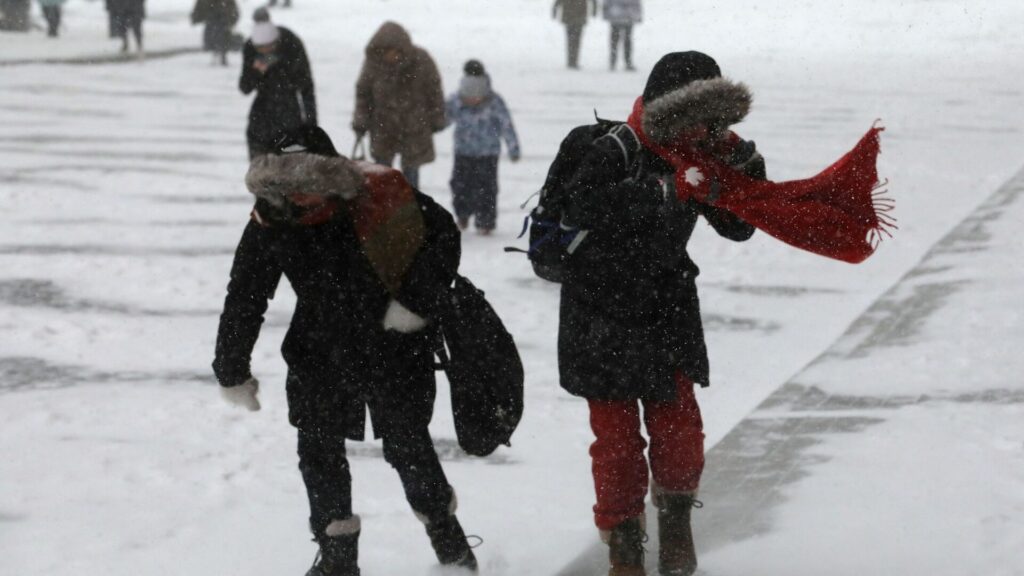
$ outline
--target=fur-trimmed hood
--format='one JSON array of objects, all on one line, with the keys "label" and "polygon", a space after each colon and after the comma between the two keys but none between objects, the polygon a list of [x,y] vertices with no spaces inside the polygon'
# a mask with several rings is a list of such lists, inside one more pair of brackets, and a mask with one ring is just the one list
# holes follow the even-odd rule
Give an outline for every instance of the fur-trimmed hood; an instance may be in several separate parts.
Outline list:
[{"label": "fur-trimmed hood", "polygon": [[669,144],[676,140],[680,133],[700,124],[719,129],[723,129],[744,119],[749,112],[752,101],[752,94],[745,84],[719,77],[693,81],[683,87],[667,93],[645,104],[642,122],[644,133],[653,141],[660,144]]},{"label": "fur-trimmed hood", "polygon": [[336,157],[326,156],[303,152],[278,155],[262,155],[253,159],[245,178],[247,188],[255,197],[265,200],[275,207],[282,208],[287,204],[287,194],[299,193],[350,200],[359,195],[365,186],[365,178],[356,162],[340,156]]}]

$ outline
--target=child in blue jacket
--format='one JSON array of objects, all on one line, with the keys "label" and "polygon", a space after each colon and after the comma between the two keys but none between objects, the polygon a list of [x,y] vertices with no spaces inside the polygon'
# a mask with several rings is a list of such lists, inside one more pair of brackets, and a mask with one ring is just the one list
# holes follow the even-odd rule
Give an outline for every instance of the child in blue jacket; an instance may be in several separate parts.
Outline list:
[{"label": "child in blue jacket", "polygon": [[446,125],[455,123],[454,142],[455,161],[450,183],[454,210],[460,229],[467,229],[471,217],[475,218],[475,225],[480,235],[489,235],[496,226],[496,200],[498,191],[497,172],[498,161],[501,151],[501,139],[505,141],[510,158],[515,163],[520,157],[519,142],[508,110],[502,98],[491,89],[489,78],[479,60],[469,60],[464,66],[464,74],[458,91],[446,100]]}]

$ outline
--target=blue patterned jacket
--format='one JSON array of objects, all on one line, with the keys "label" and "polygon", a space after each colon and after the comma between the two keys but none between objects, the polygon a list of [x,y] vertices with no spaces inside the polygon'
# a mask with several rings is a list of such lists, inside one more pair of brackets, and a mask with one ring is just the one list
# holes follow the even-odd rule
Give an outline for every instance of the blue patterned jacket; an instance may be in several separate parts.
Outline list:
[{"label": "blue patterned jacket", "polygon": [[476,157],[501,156],[501,139],[505,141],[510,157],[517,159],[520,155],[520,145],[508,109],[502,98],[492,91],[489,97],[477,106],[469,106],[463,103],[458,94],[451,95],[446,102],[446,126],[455,123],[454,142],[454,155]]}]

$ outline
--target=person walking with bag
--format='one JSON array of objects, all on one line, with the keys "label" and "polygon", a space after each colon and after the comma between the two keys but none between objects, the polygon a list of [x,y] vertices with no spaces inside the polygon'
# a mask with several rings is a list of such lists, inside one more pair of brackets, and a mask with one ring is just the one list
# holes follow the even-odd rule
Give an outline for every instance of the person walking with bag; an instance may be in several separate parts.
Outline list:
[{"label": "person walking with bag", "polygon": [[490,78],[479,60],[470,60],[464,64],[464,73],[458,92],[450,96],[446,102],[446,123],[455,124],[454,141],[455,160],[450,182],[453,199],[453,205],[459,228],[465,230],[469,225],[470,218],[474,218],[477,231],[482,235],[489,235],[496,227],[498,183],[498,161],[501,150],[501,140],[505,141],[511,161],[516,163],[521,155],[519,143],[508,108],[501,96],[492,90]]},{"label": "person walking with bag", "polygon": [[294,32],[271,22],[269,13],[265,7],[255,10],[253,17],[254,23],[251,35],[243,47],[243,60],[238,89],[245,95],[256,92],[249,114],[249,120],[246,133],[250,160],[274,149],[277,141],[287,134],[304,126],[315,126],[317,122],[317,107],[310,64],[303,43]]},{"label": "person walking with bag", "polygon": [[555,0],[552,10],[552,18],[557,18],[561,13],[561,20],[566,29],[567,41],[567,66],[571,69],[579,69],[579,53],[583,29],[588,19],[588,3],[590,7],[589,16],[597,16],[597,0]]},{"label": "person walking with bag", "polygon": [[[727,129],[746,115],[752,97],[746,87],[723,78],[715,60],[696,51],[665,55],[652,70],[642,96],[642,112],[631,117],[628,129],[595,140],[568,186],[563,220],[590,233],[568,260],[562,286],[558,351],[561,386],[572,394],[587,398],[595,440],[590,449],[596,497],[593,520],[609,546],[610,576],[646,575],[643,564],[645,533],[644,505],[650,468],[652,498],[658,510],[660,573],[664,576],[692,575],[697,564],[690,525],[690,511],[695,506],[704,462],[702,420],[694,388],[711,383],[695,279],[700,271],[687,252],[687,243],[700,217],[707,221],[719,235],[734,241],[745,241],[755,228],[730,213],[694,199],[678,200],[673,168],[647,145],[652,140],[705,151],[750,176],[764,179],[764,162],[753,146]],[[643,438],[641,421],[646,427],[649,443]],[[695,173],[686,176],[696,183],[701,177]]]},{"label": "person walking with bag", "polygon": [[622,46],[623,60],[625,69],[629,71],[635,70],[633,63],[633,50],[632,33],[634,25],[642,22],[642,7],[641,0],[604,0],[603,9],[603,15],[610,25],[610,62],[609,66],[612,71],[616,68],[620,42]]},{"label": "person walking with bag", "polygon": [[281,140],[271,154],[254,157],[245,181],[256,202],[235,254],[217,338],[214,371],[226,401],[251,410],[259,410],[259,382],[251,373],[251,356],[267,307],[283,275],[296,293],[296,307],[281,351],[288,366],[286,386],[289,420],[298,432],[299,467],[309,498],[311,528],[321,552],[307,576],[358,576],[358,540],[362,524],[351,503],[351,473],[345,453],[345,442],[363,440],[366,410],[370,413],[374,437],[382,439],[384,459],[397,471],[410,506],[424,525],[440,564],[476,571],[477,562],[455,513],[458,502],[441,466],[428,430],[435,394],[433,353],[438,339],[438,319],[460,262],[460,235],[450,215],[427,196],[413,189],[397,171],[339,156],[327,135],[320,128],[304,128]]},{"label": "person walking with bag", "polygon": [[365,59],[357,81],[355,109],[351,125],[358,141],[368,134],[370,138],[370,152],[375,162],[389,167],[399,155],[402,173],[413,187],[419,187],[419,167],[435,160],[433,134],[445,128],[445,107],[440,75],[434,61],[426,50],[414,45],[407,31],[399,23],[384,22],[365,47]]}]

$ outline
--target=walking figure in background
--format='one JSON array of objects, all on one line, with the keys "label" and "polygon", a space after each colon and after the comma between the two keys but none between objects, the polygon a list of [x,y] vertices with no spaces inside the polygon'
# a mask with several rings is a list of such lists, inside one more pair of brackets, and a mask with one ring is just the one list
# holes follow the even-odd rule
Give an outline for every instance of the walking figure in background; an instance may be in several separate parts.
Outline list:
[{"label": "walking figure in background", "polygon": [[274,153],[253,158],[245,183],[257,200],[235,254],[217,338],[214,370],[225,400],[250,410],[259,410],[258,381],[251,375],[251,356],[265,313],[283,275],[298,299],[281,351],[288,366],[286,386],[289,420],[298,432],[299,467],[310,503],[309,524],[321,551],[307,576],[358,576],[358,541],[362,522],[352,509],[350,465],[346,457],[346,442],[364,440],[365,416],[369,409],[374,437],[382,439],[383,457],[397,472],[409,504],[424,526],[439,563],[476,572],[477,562],[455,513],[458,501],[441,465],[428,429],[436,393],[434,351],[440,334],[437,320],[456,274],[460,258],[460,236],[450,214],[425,195],[411,188],[396,171],[339,156],[325,132],[314,126],[281,141]]},{"label": "walking figure in background", "polygon": [[256,96],[250,109],[248,127],[246,132],[250,159],[273,150],[277,141],[302,126],[315,126],[317,122],[317,110],[310,64],[303,44],[296,34],[284,27],[277,26],[270,21],[270,14],[264,7],[254,11],[252,35],[243,47],[243,60],[239,86],[241,92],[247,95],[255,91]]},{"label": "walking figure in background", "polygon": [[481,235],[489,235],[496,226],[496,202],[498,191],[498,162],[501,150],[501,139],[505,141],[511,161],[516,163],[520,157],[520,147],[510,114],[504,100],[492,90],[490,78],[481,62],[472,59],[464,65],[464,76],[461,80],[459,90],[446,101],[446,123],[455,123],[454,142],[454,165],[450,183],[453,199],[453,205],[459,228],[465,230],[474,217],[476,229]]},{"label": "walking figure in background", "polygon": [[145,0],[106,0],[106,7],[110,18],[111,36],[122,39],[122,52],[129,52],[129,34],[133,35],[139,56],[143,55],[143,21],[145,17]]},{"label": "walking figure in background", "polygon": [[59,29],[61,23],[62,11],[62,6],[65,0],[39,0],[40,7],[47,22],[49,37],[58,37]]},{"label": "walking figure in background", "polygon": [[432,135],[445,127],[445,105],[440,76],[435,63],[427,51],[413,44],[407,31],[399,23],[384,22],[365,47],[365,58],[356,86],[356,100],[352,127],[358,140],[368,133],[370,137],[370,153],[376,163],[392,166],[396,156],[400,156],[401,171],[412,186],[419,189],[419,167],[436,159]]},{"label": "walking figure in background", "polygon": [[597,16],[597,0],[555,0],[552,10],[552,17],[557,18],[560,10],[562,21],[566,29],[567,37],[567,64],[570,69],[579,69],[579,53],[583,29],[588,19],[588,3],[590,7],[590,16]]},{"label": "walking figure in background", "polygon": [[622,43],[623,57],[625,69],[630,71],[634,70],[632,55],[633,51],[632,34],[633,26],[642,21],[642,7],[641,0],[604,0],[603,15],[610,25],[610,69],[614,70],[617,64],[619,44]]},{"label": "walking figure in background", "polygon": [[203,38],[203,44],[204,50],[212,52],[215,60],[224,66],[228,66],[227,53],[231,47],[232,37],[232,31],[239,18],[239,10],[235,0],[197,0],[191,18],[192,24],[205,23]]},{"label": "walking figure in background", "polygon": [[[590,232],[568,260],[562,287],[558,349],[561,384],[569,393],[587,398],[595,440],[590,449],[596,497],[594,520],[609,548],[610,576],[644,576],[645,504],[650,469],[652,499],[658,511],[660,573],[664,576],[689,576],[697,566],[690,521],[704,465],[702,418],[693,388],[709,385],[709,367],[695,278],[700,271],[687,252],[687,244],[700,216],[720,235],[735,242],[749,239],[755,228],[724,209],[676,193],[676,170],[655,149],[698,150],[753,178],[765,179],[764,162],[751,143],[742,141],[727,128],[746,116],[752,98],[746,86],[722,78],[717,63],[704,53],[688,52],[665,55],[654,67],[628,125],[594,141],[568,186],[563,221]],[[698,186],[706,179],[695,169],[685,173],[686,186]],[[649,440],[649,465],[644,453],[647,442],[641,434],[641,406]]]}]

